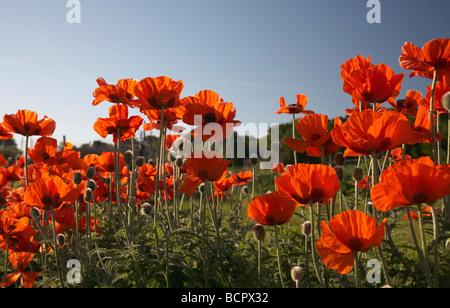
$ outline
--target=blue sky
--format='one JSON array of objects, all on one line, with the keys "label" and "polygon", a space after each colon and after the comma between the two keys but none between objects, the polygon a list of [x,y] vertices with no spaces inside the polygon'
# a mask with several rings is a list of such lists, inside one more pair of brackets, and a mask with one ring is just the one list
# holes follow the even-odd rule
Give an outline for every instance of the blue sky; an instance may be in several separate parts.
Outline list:
[{"label": "blue sky", "polygon": [[[346,60],[360,54],[366,57],[370,55],[373,63],[386,63],[398,73],[405,72],[401,96],[409,89],[416,89],[425,94],[430,81],[419,77],[408,78],[409,72],[399,68],[398,59],[404,42],[409,41],[421,47],[429,40],[440,37],[449,37],[449,22],[450,0],[381,0],[381,24],[369,24],[366,19],[367,0],[167,0],[161,1],[127,0],[81,0],[81,24],[70,24],[65,17],[69,11],[66,0],[0,0],[0,115],[14,113],[19,109],[29,109],[54,119],[57,127],[53,137],[61,141],[64,134],[67,141],[77,145],[103,139],[91,128],[98,117],[107,117],[110,103],[105,102],[95,107],[91,105],[97,77],[103,77],[111,84],[122,78],[134,78],[139,79],[164,75],[184,82],[183,96],[193,95],[200,90],[209,89],[216,91],[226,101],[233,102],[237,110],[236,119],[241,120],[244,128],[249,123],[284,123],[291,120],[290,115],[274,115],[279,106],[279,97],[284,96],[288,104],[295,102],[297,92],[308,95],[308,108],[331,117],[344,114],[344,109],[352,107],[350,95],[343,93],[340,67]],[[110,136],[104,141],[113,142]]]}]

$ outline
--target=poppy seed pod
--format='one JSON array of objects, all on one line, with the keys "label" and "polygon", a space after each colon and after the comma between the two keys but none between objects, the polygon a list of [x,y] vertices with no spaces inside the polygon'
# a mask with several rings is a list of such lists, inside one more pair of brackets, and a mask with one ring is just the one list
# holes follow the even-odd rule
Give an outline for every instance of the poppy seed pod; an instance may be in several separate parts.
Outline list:
[{"label": "poppy seed pod", "polygon": [[344,171],[342,167],[340,166],[335,166],[334,168],[338,177],[341,182],[342,182],[342,181],[344,177]]},{"label": "poppy seed pod", "polygon": [[302,233],[307,236],[311,234],[312,227],[312,223],[309,221],[305,221],[302,225]]},{"label": "poppy seed pod", "polygon": [[96,174],[96,170],[95,167],[91,166],[87,168],[86,172],[86,176],[88,179],[92,179],[95,175]]},{"label": "poppy seed pod", "polygon": [[93,191],[95,190],[97,185],[95,181],[91,179],[89,179],[86,183],[86,187],[92,190]]},{"label": "poppy seed pod", "polygon": [[293,281],[297,282],[302,280],[304,276],[304,272],[302,267],[298,266],[294,266],[291,270],[291,276]]},{"label": "poppy seed pod", "polygon": [[356,167],[353,172],[353,180],[357,182],[361,181],[363,178],[364,177],[363,170],[361,167]]},{"label": "poppy seed pod", "polygon": [[90,188],[86,188],[84,192],[84,201],[87,202],[91,202],[93,199],[93,192]]},{"label": "poppy seed pod", "polygon": [[128,150],[124,152],[123,157],[124,161],[126,164],[127,165],[131,165],[133,160],[133,152],[130,150]]},{"label": "poppy seed pod", "polygon": [[441,101],[443,107],[449,112],[450,112],[450,91],[448,92],[447,92],[442,96]]},{"label": "poppy seed pod", "polygon": [[181,156],[177,156],[175,160],[175,163],[176,167],[181,168],[183,166],[184,162],[183,158]]},{"label": "poppy seed pod", "polygon": [[253,232],[254,238],[258,241],[263,241],[265,237],[265,230],[264,226],[260,224],[256,224],[253,228]]},{"label": "poppy seed pod", "polygon": [[167,156],[167,160],[172,163],[175,162],[176,158],[176,154],[175,151],[168,151]]},{"label": "poppy seed pod", "polygon": [[81,172],[77,171],[75,172],[74,173],[72,179],[73,179],[73,183],[77,185],[81,184],[83,177]]},{"label": "poppy seed pod", "polygon": [[339,152],[335,154],[334,160],[336,164],[336,165],[341,166],[343,166],[345,162],[345,157],[344,157],[342,152]]},{"label": "poppy seed pod", "polygon": [[145,162],[145,158],[143,156],[139,156],[137,157],[136,158],[135,163],[137,167],[141,167],[143,166]]}]

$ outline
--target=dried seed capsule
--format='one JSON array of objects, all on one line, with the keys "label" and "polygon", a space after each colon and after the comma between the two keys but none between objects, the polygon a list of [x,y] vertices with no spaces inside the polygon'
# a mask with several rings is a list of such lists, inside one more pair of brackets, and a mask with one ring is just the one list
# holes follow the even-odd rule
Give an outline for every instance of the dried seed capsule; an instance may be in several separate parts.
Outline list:
[{"label": "dried seed capsule", "polygon": [[265,230],[264,226],[260,224],[256,224],[253,228],[253,232],[254,238],[258,241],[263,241],[265,237]]},{"label": "dried seed capsule", "polygon": [[342,152],[339,152],[335,154],[334,160],[336,164],[336,165],[341,166],[343,166],[345,162],[345,157],[344,157]]},{"label": "dried seed capsule", "polygon": [[141,209],[140,211],[142,215],[147,216],[151,215],[153,211],[153,207],[152,205],[148,203],[145,203],[141,205]]},{"label": "dried seed capsule", "polygon": [[167,160],[172,163],[175,162],[176,158],[176,154],[175,151],[168,151],[167,156]]},{"label": "dried seed capsule", "polygon": [[87,168],[86,172],[86,176],[88,179],[92,179],[95,175],[96,174],[96,170],[95,167],[91,166]]},{"label": "dried seed capsule", "polygon": [[74,173],[72,179],[73,179],[73,183],[77,185],[81,184],[81,183],[83,179],[82,173],[78,171],[77,171],[75,172]]},{"label": "dried seed capsule", "polygon": [[91,179],[89,179],[86,183],[86,187],[91,189],[93,191],[95,190],[97,185],[95,181]]},{"label": "dried seed capsule", "polygon": [[364,173],[362,168],[360,167],[356,167],[353,172],[353,180],[358,182],[362,180],[364,176]]},{"label": "dried seed capsule", "polygon": [[183,158],[181,156],[177,156],[175,160],[175,163],[176,167],[181,168],[183,166],[184,162]]}]

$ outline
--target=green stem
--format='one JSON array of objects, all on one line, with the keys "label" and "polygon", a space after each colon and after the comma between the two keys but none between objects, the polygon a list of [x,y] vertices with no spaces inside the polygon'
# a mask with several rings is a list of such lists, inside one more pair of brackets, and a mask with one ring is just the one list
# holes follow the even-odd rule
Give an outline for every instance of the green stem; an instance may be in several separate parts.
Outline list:
[{"label": "green stem", "polygon": [[57,239],[56,230],[56,223],[54,213],[54,207],[52,204],[50,207],[52,222],[53,240],[55,257],[55,261],[59,278],[60,282],[62,288],[64,288],[63,277],[62,279],[62,274],[59,262]]},{"label": "green stem", "polygon": [[354,268],[355,282],[355,286],[356,288],[360,288],[360,280],[359,275],[360,277],[359,270],[359,265],[358,252],[356,251],[354,251]]},{"label": "green stem", "polygon": [[[296,139],[295,138],[295,131],[296,127],[295,120],[295,113],[293,113],[292,128],[292,138]],[[294,159],[294,163],[297,164],[297,155],[295,150],[293,151]]]},{"label": "green stem", "polygon": [[278,232],[278,226],[276,222],[274,225],[275,236],[276,248],[278,264],[278,268],[281,281],[283,289],[284,288],[286,288],[283,276],[281,265],[280,251],[279,247]]},{"label": "green stem", "polygon": [[430,120],[431,124],[432,144],[432,149],[433,159],[436,164],[439,164],[438,160],[436,142],[436,129],[434,121],[434,113],[435,115],[434,109],[435,89],[437,81],[438,73],[438,69],[436,68],[435,67],[433,75],[433,79],[431,88],[430,109]]},{"label": "green stem", "polygon": [[439,269],[438,248],[438,244],[439,238],[438,240],[439,227],[438,225],[436,212],[435,208],[433,204],[430,205],[432,212],[431,210],[433,225],[433,232],[434,252],[434,288],[438,288],[439,282],[439,274]]},{"label": "green stem", "polygon": [[6,242],[5,258],[4,269],[4,284],[6,284],[7,269],[8,261],[9,242],[9,235],[7,235]]},{"label": "green stem", "polygon": [[324,287],[324,284],[322,279],[320,273],[319,269],[317,265],[317,258],[316,254],[315,245],[314,247],[316,241],[315,238],[315,233],[314,218],[313,205],[312,200],[309,200],[310,207],[310,211],[311,231],[311,251],[313,264],[316,274],[317,277],[322,287]]}]

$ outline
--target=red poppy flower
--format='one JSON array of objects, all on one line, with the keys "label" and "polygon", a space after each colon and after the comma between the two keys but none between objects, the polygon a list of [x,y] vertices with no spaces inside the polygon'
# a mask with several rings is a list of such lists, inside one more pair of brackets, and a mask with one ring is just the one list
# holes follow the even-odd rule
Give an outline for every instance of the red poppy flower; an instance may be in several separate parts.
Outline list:
[{"label": "red poppy flower", "polygon": [[333,197],[340,188],[340,181],[335,171],[335,169],[329,166],[320,164],[307,164],[301,163],[289,167],[286,172],[275,180],[277,190],[282,191],[289,195],[301,205],[309,204],[310,201],[314,203],[326,200]]},{"label": "red poppy flower", "polygon": [[207,141],[215,141],[229,137],[233,132],[233,128],[241,124],[240,121],[234,120],[236,112],[234,105],[230,102],[224,102],[217,93],[211,90],[204,90],[197,93],[193,96],[186,97],[181,100],[182,104],[181,109],[183,113],[183,122],[189,125],[197,126],[191,133],[195,138],[204,142]]},{"label": "red poppy flower", "polygon": [[[177,133],[182,132],[185,128],[179,125],[176,125],[178,121],[182,118],[183,115],[180,111],[180,107],[175,108],[164,109],[164,117],[163,115],[164,128],[166,128]],[[161,130],[161,110],[153,109],[149,109],[147,110],[142,110],[142,113],[146,115],[150,123],[144,124],[143,127],[144,130],[147,131],[154,129]]]},{"label": "red poppy flower", "polygon": [[134,92],[134,88],[138,81],[134,79],[122,79],[118,81],[117,85],[112,85],[107,83],[104,79],[100,77],[97,80],[99,87],[93,92],[94,98],[92,105],[96,106],[97,105],[104,101],[108,101],[112,103],[119,104],[128,104],[132,106],[131,102],[132,102],[135,96]]},{"label": "red poppy flower", "polygon": [[[448,113],[447,109],[442,105],[442,97],[448,92],[450,92],[450,86],[446,87],[443,82],[438,82],[435,87],[434,100],[434,112],[435,110],[438,114],[447,113]],[[426,106],[429,111],[430,109],[430,104],[432,88],[430,84],[428,87],[427,85],[427,93],[425,98],[420,101],[420,104]]]},{"label": "red poppy flower", "polygon": [[409,90],[406,94],[406,95],[405,99],[400,99],[395,102],[389,102],[397,111],[409,116],[415,116],[417,111],[417,106],[421,103],[422,99],[422,95],[423,94],[418,91],[414,90]]},{"label": "red poppy flower", "polygon": [[138,82],[134,88],[135,94],[139,100],[136,104],[140,109],[141,111],[149,109],[157,109],[178,107],[180,104],[180,98],[179,98],[184,86],[182,80],[177,81],[177,82],[170,78],[165,76],[161,76],[154,78],[148,77]]},{"label": "red poppy flower", "polygon": [[[97,158],[97,170],[100,174],[101,176],[105,177],[109,177],[111,172],[112,174],[115,170],[114,156],[114,152],[102,152]],[[126,167],[122,153],[119,153],[119,169],[120,171],[124,169],[126,169]]]},{"label": "red poppy flower", "polygon": [[109,134],[113,135],[113,142],[124,141],[131,138],[135,138],[135,133],[139,128],[144,120],[139,116],[134,116],[128,117],[128,107],[124,105],[113,105],[109,110],[110,118],[98,118],[94,125],[94,129],[101,137],[106,138]]},{"label": "red poppy flower", "polygon": [[286,194],[280,191],[276,191],[271,193],[256,197],[249,203],[247,210],[247,214],[250,219],[262,225],[275,225],[273,224],[281,225],[289,222],[291,218],[295,211],[296,206],[296,202]]},{"label": "red poppy flower", "polygon": [[[396,162],[399,161],[403,160],[403,149],[400,147],[397,148],[392,150],[391,150],[387,158],[388,160]],[[405,155],[404,159],[411,159],[411,156],[409,155]],[[383,158],[384,160],[384,157]]]},{"label": "red poppy flower", "polygon": [[21,283],[24,288],[31,288],[35,282],[36,278],[38,277],[40,273],[33,271],[29,271],[27,268],[29,264],[32,260],[34,256],[32,253],[26,252],[16,252],[8,256],[9,260],[13,267],[16,272],[12,273],[6,275],[6,281],[2,280],[1,287],[8,287],[21,278]]},{"label": "red poppy flower", "polygon": [[434,202],[447,195],[450,194],[450,165],[437,165],[428,157],[422,157],[417,159],[412,159],[399,162],[387,168],[382,172],[379,183],[374,186],[371,191],[371,198],[375,207],[379,210],[385,212],[393,209],[397,207],[406,206],[423,203],[429,203]]},{"label": "red poppy flower", "polygon": [[52,205],[55,209],[66,205],[70,205],[76,201],[79,195],[79,190],[72,185],[67,184],[62,178],[56,175],[52,175],[47,178],[37,180],[31,183],[25,191],[24,200],[29,205],[40,209],[49,210]]},{"label": "red poppy flower", "polygon": [[339,272],[340,274],[345,275],[353,269],[354,263],[354,252],[364,252],[368,250],[372,247],[378,247],[382,242],[385,232],[385,225],[387,220],[385,217],[378,227],[376,219],[358,210],[347,210],[331,218],[328,223],[321,221],[322,234],[316,242],[316,248],[319,255],[325,265],[330,268]]},{"label": "red poppy flower", "polygon": [[225,176],[226,176],[227,168],[230,162],[231,161],[225,161],[223,158],[219,157],[217,153],[211,152],[196,152],[191,154],[185,161],[186,168],[186,173],[188,177],[184,179],[183,184],[179,188],[180,193],[186,193],[192,196],[198,186],[206,180],[213,182],[218,180]]},{"label": "red poppy flower", "polygon": [[13,134],[12,134],[5,129],[1,124],[0,122],[0,140],[5,140],[13,138]]},{"label": "red poppy flower", "polygon": [[0,216],[0,236],[7,237],[22,237],[33,236],[35,233],[30,222],[30,218],[26,216],[21,217],[17,219],[9,216],[2,213]]},{"label": "red poppy flower", "polygon": [[238,186],[246,185],[248,182],[252,180],[253,176],[253,172],[249,171],[245,171],[234,174],[232,173],[230,176],[233,182],[233,185]]},{"label": "red poppy flower", "polygon": [[[420,143],[431,143],[433,139],[431,129],[431,120],[430,115],[429,108],[424,105],[419,105],[414,123],[412,127],[412,139],[407,143],[411,144]],[[435,141],[439,141],[443,138],[438,132],[435,132],[436,137]]]},{"label": "red poppy flower", "polygon": [[23,179],[23,173],[24,173],[22,168],[16,165],[12,165],[7,168],[0,168],[0,176],[4,178],[2,179],[8,182],[15,182],[22,181]]},{"label": "red poppy flower", "polygon": [[36,142],[32,150],[28,149],[28,154],[31,160],[36,164],[44,164],[48,166],[56,165],[59,161],[61,155],[57,155],[57,140],[53,138],[49,137],[40,137]]},{"label": "red poppy flower", "polygon": [[283,163],[279,162],[278,164],[274,163],[274,167],[271,170],[271,172],[277,172],[281,175],[285,173],[285,167]]},{"label": "red poppy flower", "polygon": [[370,68],[374,66],[371,62],[371,58],[368,55],[366,60],[362,55],[359,55],[354,58],[348,59],[345,63],[341,65],[341,79],[345,79],[346,75],[347,75],[355,71],[366,68]]},{"label": "red poppy flower", "polygon": [[334,143],[347,148],[344,153],[344,156],[353,156],[370,155],[372,152],[379,153],[395,148],[410,141],[412,129],[408,120],[403,114],[393,111],[376,112],[369,109],[362,112],[351,115],[344,124],[336,126],[331,132]]},{"label": "red poppy flower", "polygon": [[425,43],[422,49],[407,41],[402,48],[402,53],[399,58],[399,63],[401,67],[408,70],[412,70],[410,77],[417,76],[425,77],[433,80],[434,70],[438,71],[437,80],[439,81],[443,81],[446,87],[450,87],[450,38],[437,38]]},{"label": "red poppy flower", "polygon": [[213,184],[215,188],[214,195],[217,196],[223,196],[225,192],[229,190],[233,186],[234,182],[232,178],[230,177],[221,177],[220,180],[213,182]]},{"label": "red poppy flower", "polygon": [[374,103],[382,103],[389,100],[395,100],[399,93],[401,88],[401,83],[405,73],[397,74],[397,76],[390,67],[384,64],[379,64],[374,66],[367,66],[361,69],[359,69],[343,75],[344,79],[344,84],[343,89],[345,93],[349,94],[358,101],[364,101]]},{"label": "red poppy flower", "polygon": [[280,105],[280,109],[275,112],[275,114],[284,114],[282,113],[291,114],[313,114],[314,112],[315,111],[307,110],[305,109],[307,102],[307,95],[303,94],[297,94],[297,103],[295,104],[286,105],[286,101],[285,101],[284,97],[280,97],[279,100]]},{"label": "red poppy flower", "polygon": [[26,110],[19,110],[16,114],[4,115],[2,125],[6,130],[10,132],[15,133],[26,136],[31,136],[35,135],[44,136],[49,136],[53,134],[56,127],[55,121],[51,119],[46,116],[42,119],[38,120],[38,115],[34,111]]},{"label": "red poppy flower", "polygon": [[303,140],[298,139],[294,138],[285,138],[284,141],[288,147],[297,152],[304,152],[310,147],[319,147],[332,138],[328,130],[328,116],[320,114],[312,114],[304,117],[299,120],[296,125],[296,128],[300,135],[302,136]]}]

